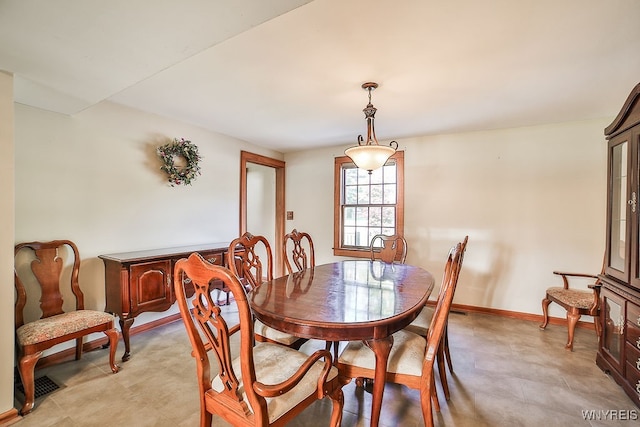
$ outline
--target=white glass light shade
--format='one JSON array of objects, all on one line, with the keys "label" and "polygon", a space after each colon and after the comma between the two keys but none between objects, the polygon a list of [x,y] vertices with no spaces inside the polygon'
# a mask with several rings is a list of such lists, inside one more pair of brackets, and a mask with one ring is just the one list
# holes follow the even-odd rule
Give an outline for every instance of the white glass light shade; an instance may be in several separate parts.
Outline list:
[{"label": "white glass light shade", "polygon": [[382,146],[377,144],[375,145],[360,145],[349,148],[345,150],[345,154],[353,160],[357,167],[366,170],[371,174],[371,171],[382,167],[386,162],[396,151],[392,146]]}]

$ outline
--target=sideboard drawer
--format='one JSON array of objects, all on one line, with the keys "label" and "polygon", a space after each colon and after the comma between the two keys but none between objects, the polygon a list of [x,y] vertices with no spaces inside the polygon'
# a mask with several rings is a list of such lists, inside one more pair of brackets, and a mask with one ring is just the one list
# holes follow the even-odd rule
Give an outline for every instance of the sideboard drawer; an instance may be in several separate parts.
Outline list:
[{"label": "sideboard drawer", "polygon": [[225,256],[226,252],[217,251],[215,252],[201,252],[202,257],[210,263],[216,265],[225,265]]},{"label": "sideboard drawer", "polygon": [[630,302],[627,302],[627,321],[633,324],[637,327],[640,328],[640,307]]},{"label": "sideboard drawer", "polygon": [[627,343],[639,350],[640,350],[640,327],[637,326],[630,322],[627,322],[626,327],[627,325],[626,337]]},{"label": "sideboard drawer", "polygon": [[626,370],[627,372],[625,376],[630,388],[634,391],[633,399],[635,404],[638,405],[640,402],[640,371],[637,370],[635,366],[630,363],[627,363]]}]

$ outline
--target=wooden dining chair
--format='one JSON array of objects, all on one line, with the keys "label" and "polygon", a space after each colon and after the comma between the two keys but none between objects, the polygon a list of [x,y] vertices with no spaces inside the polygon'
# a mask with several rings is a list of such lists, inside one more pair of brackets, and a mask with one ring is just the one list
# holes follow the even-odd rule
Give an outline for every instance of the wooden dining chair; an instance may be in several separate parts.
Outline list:
[{"label": "wooden dining chair", "polygon": [[[450,372],[453,373],[453,368],[449,345],[448,332],[448,317],[447,319],[444,332],[438,351],[437,364],[441,383],[446,400],[450,400],[450,394],[445,367],[445,360]],[[426,337],[434,314],[434,306],[426,305],[415,320],[405,328],[410,331]],[[460,264],[455,276],[451,279],[454,281],[454,289],[457,288],[457,283],[468,241],[468,236],[465,236],[464,240],[459,244],[461,252],[460,260]],[[444,290],[441,286],[440,292],[441,294]]]},{"label": "wooden dining chair", "polygon": [[[433,418],[432,409],[440,410],[436,392],[434,376],[434,365],[436,361],[438,348],[443,335],[455,288],[455,278],[459,270],[461,262],[461,244],[458,244],[450,254],[448,259],[442,286],[429,329],[426,337],[420,335],[404,329],[392,334],[393,342],[388,359],[386,381],[401,384],[420,391],[420,398],[424,421],[426,426],[433,426]],[[375,353],[362,342],[351,341],[341,353],[336,363],[341,375],[348,378],[373,378],[375,371]]]},{"label": "wooden dining chair", "polygon": [[[330,426],[340,426],[344,401],[342,390],[343,380],[339,378],[337,369],[333,367],[330,352],[320,349],[310,356],[294,349],[268,342],[255,343],[253,318],[244,287],[235,274],[225,267],[207,263],[199,253],[193,253],[188,258],[177,261],[174,270],[174,287],[181,315],[192,346],[198,380],[200,407],[200,427],[211,426],[213,413],[235,426],[283,426],[315,401],[328,396],[332,401],[333,407]],[[211,297],[214,287],[222,287],[231,291],[237,305],[239,323],[232,325],[228,324],[217,301]],[[195,298],[189,298],[184,288],[188,278],[195,291]],[[239,333],[239,355],[234,357],[236,342]],[[211,365],[208,354],[213,354],[216,361]]]},{"label": "wooden dining chair", "polygon": [[288,273],[291,273],[315,266],[315,257],[313,241],[310,235],[305,232],[300,232],[294,229],[292,231],[284,236],[283,245],[283,258],[285,262],[285,266]]},{"label": "wooden dining chair", "polygon": [[407,243],[404,237],[396,234],[392,235],[377,234],[371,239],[370,246],[370,260],[380,260],[386,263],[398,262],[404,264],[407,256]]},{"label": "wooden dining chair", "polygon": [[[271,248],[267,239],[263,236],[255,236],[248,232],[230,242],[227,254],[229,269],[236,275],[246,288],[253,289],[265,281],[273,280],[273,257]],[[295,349],[299,348],[306,340],[270,327],[256,319],[255,324],[255,338],[259,341],[264,341],[282,344]]]},{"label": "wooden dining chair", "polygon": [[[600,291],[601,285],[598,276],[590,274],[580,273],[571,273],[554,271],[553,274],[561,276],[563,281],[563,287],[553,287],[547,288],[545,297],[542,301],[543,321],[539,328],[543,331],[549,323],[548,308],[551,302],[555,302],[561,306],[566,310],[566,314],[568,330],[568,339],[565,348],[571,352],[573,349],[573,345],[575,329],[579,319],[583,315],[593,316],[596,334],[600,340],[601,335],[600,312]],[[576,280],[580,278],[585,279],[595,279],[595,283],[588,285],[589,290],[570,287],[569,278]]]},{"label": "wooden dining chair", "polygon": [[[84,295],[79,286],[80,255],[77,246],[69,240],[56,240],[48,242],[29,242],[16,245],[14,252],[14,282],[16,291],[15,314],[15,325],[16,341],[19,350],[18,369],[24,389],[25,400],[20,412],[24,416],[33,410],[35,399],[34,368],[44,351],[58,344],[75,339],[75,359],[80,360],[83,350],[83,337],[96,332],[104,332],[109,340],[109,362],[112,373],[118,372],[118,367],[115,363],[118,335],[113,316],[102,311],[84,309]],[[75,298],[75,303],[65,304],[64,298]],[[39,297],[39,304],[29,304],[29,301],[37,301]]]}]

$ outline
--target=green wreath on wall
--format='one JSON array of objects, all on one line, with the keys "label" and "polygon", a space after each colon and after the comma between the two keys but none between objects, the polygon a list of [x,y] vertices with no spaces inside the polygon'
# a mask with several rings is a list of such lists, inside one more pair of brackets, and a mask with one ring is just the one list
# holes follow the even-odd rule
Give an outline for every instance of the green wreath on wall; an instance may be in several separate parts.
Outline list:
[{"label": "green wreath on wall", "polygon": [[[191,185],[192,181],[196,179],[197,176],[201,174],[199,162],[202,158],[198,152],[198,147],[190,141],[183,138],[180,139],[174,138],[173,142],[164,145],[157,148],[157,153],[163,164],[160,169],[168,174],[168,182],[172,187],[176,185]],[[179,157],[183,158],[186,162],[186,166],[177,166],[174,161]]]}]

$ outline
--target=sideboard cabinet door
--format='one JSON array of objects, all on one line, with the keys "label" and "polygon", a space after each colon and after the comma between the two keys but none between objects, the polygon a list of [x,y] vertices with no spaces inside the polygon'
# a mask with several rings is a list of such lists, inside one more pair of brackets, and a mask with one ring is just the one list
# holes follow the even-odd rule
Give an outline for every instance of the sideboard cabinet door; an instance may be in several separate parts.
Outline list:
[{"label": "sideboard cabinet door", "polygon": [[135,264],[130,267],[130,280],[131,284],[130,293],[132,313],[135,315],[141,312],[150,311],[165,311],[172,305],[174,301],[171,283],[171,260]]}]

